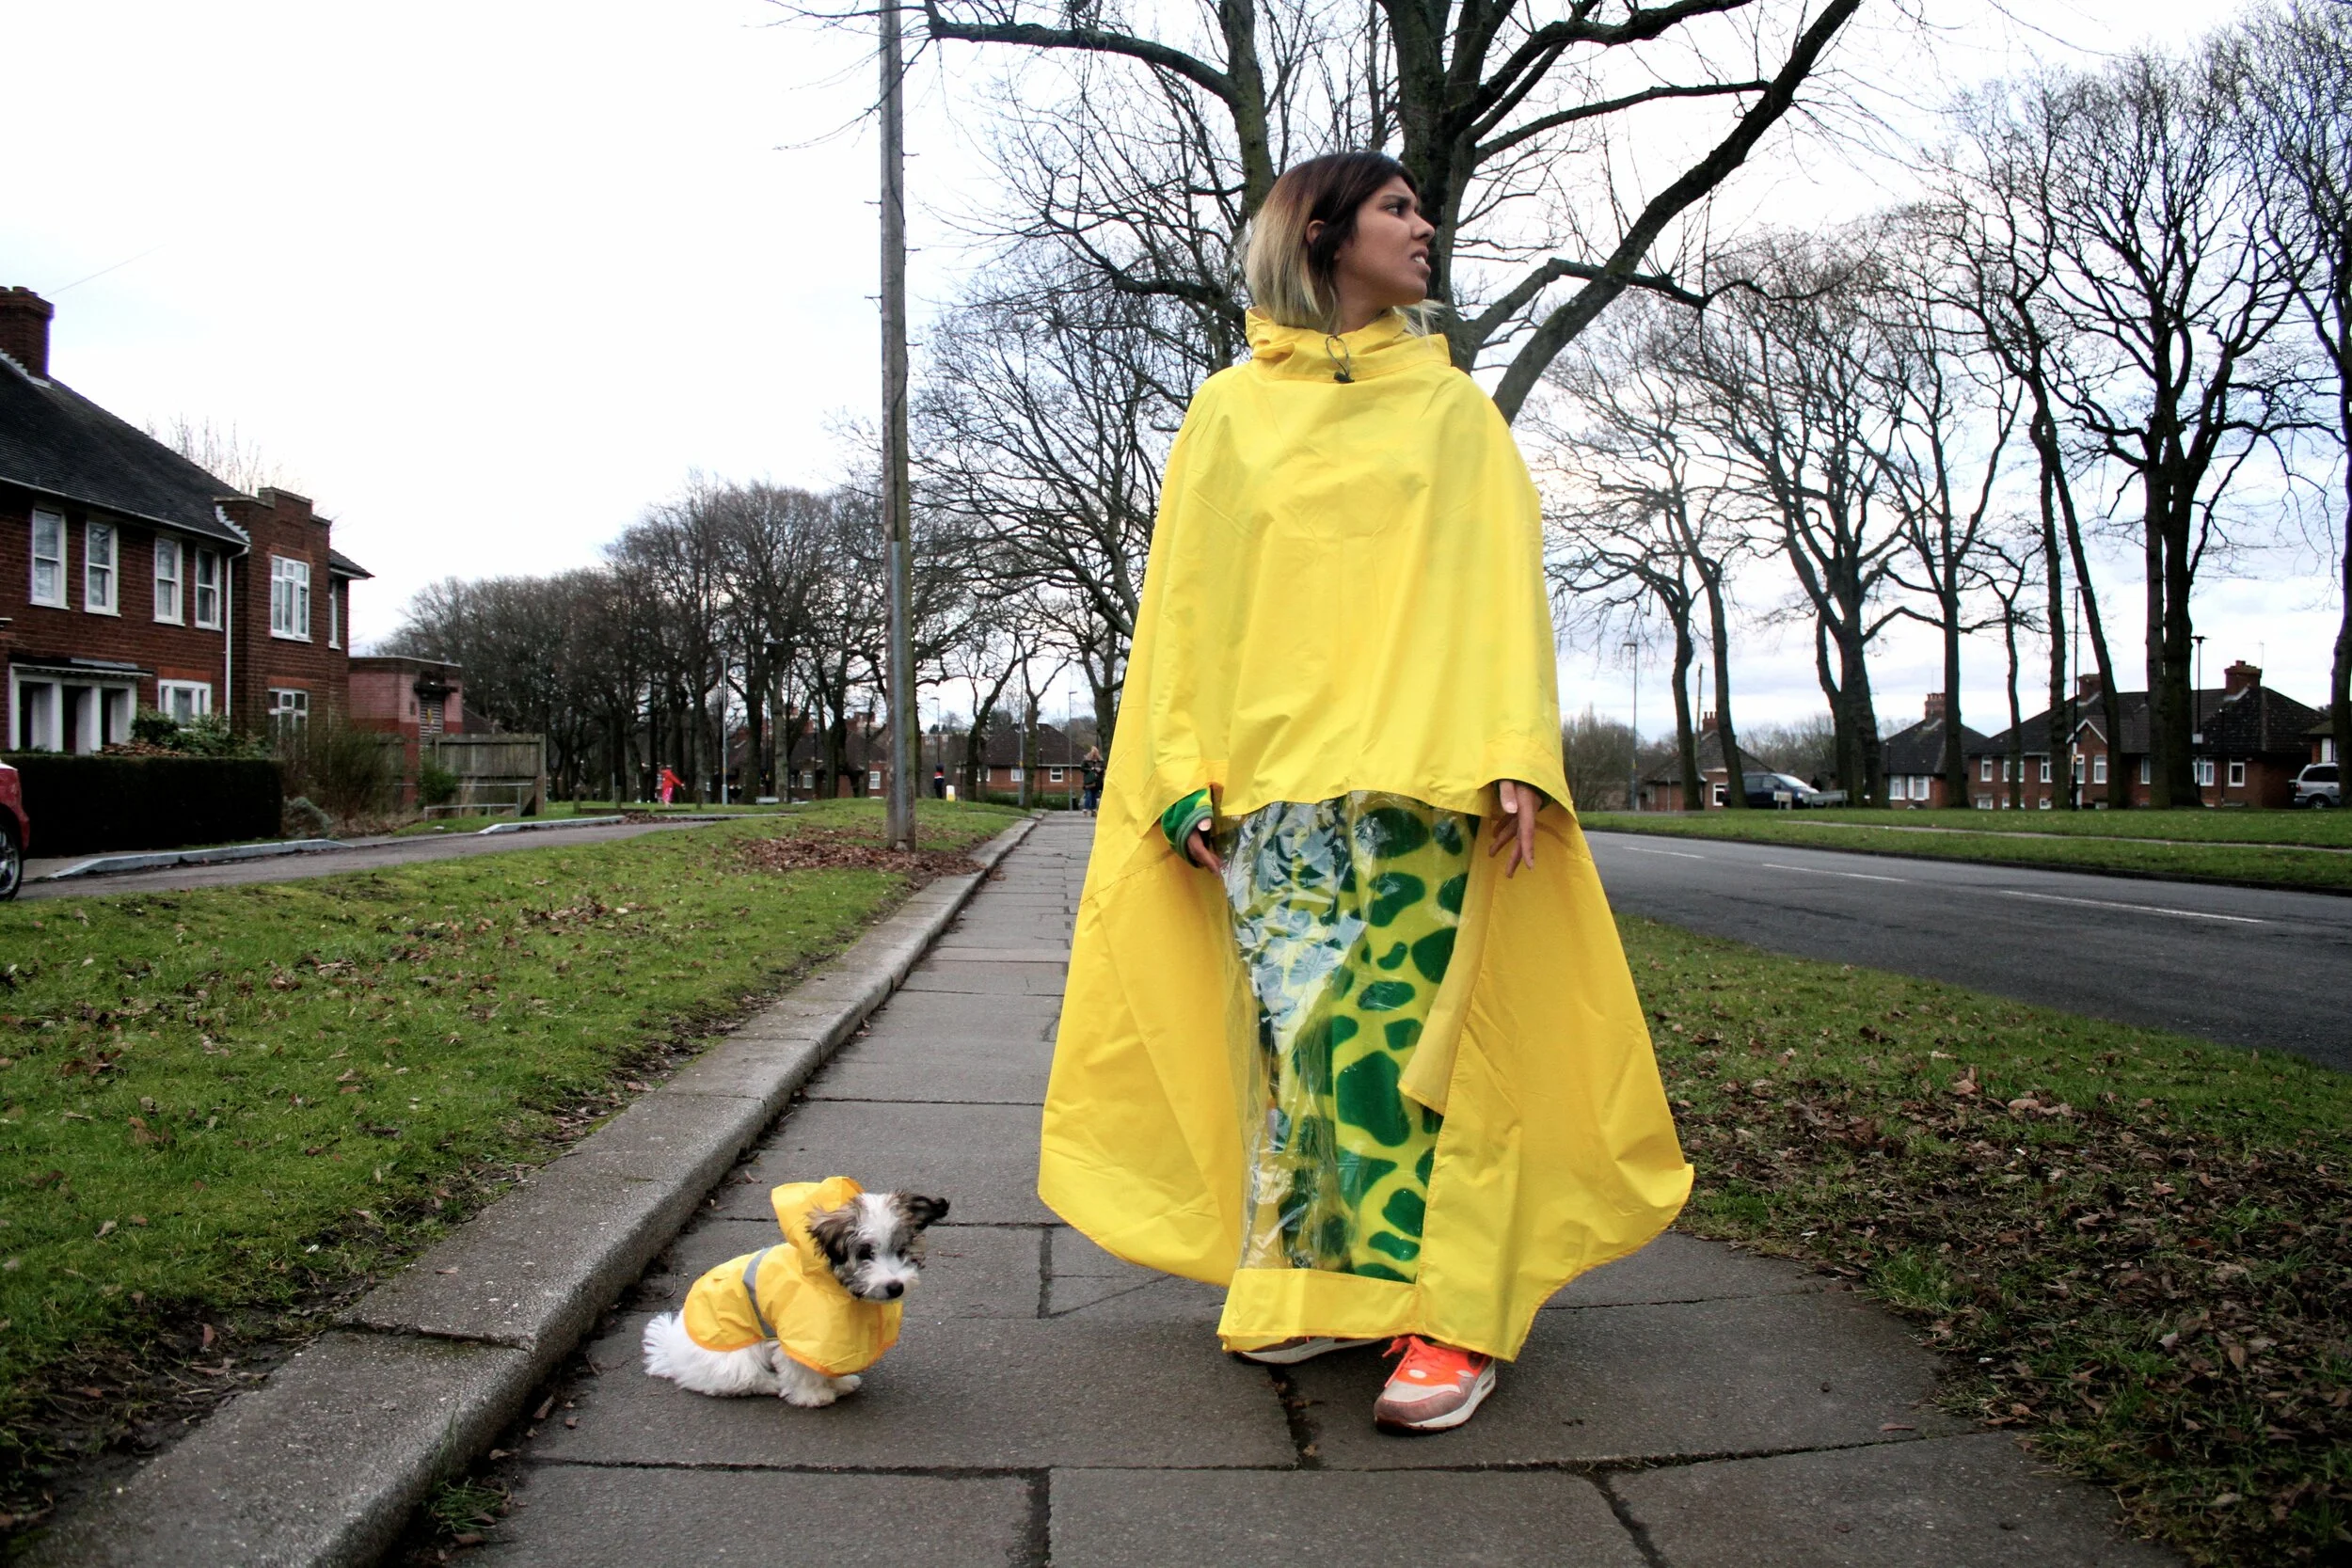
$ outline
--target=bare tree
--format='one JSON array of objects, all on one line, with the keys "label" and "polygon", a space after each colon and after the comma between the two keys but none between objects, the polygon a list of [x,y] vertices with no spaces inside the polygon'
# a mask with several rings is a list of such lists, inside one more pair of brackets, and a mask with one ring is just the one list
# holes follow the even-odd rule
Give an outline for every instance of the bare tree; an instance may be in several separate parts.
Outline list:
[{"label": "bare tree", "polygon": [[2271,245],[2293,258],[2284,267],[2298,276],[2296,299],[2333,392],[2333,420],[2322,428],[2336,446],[2344,502],[2339,537],[2331,541],[2340,583],[2341,617],[2331,664],[2330,697],[2334,751],[2340,760],[2352,760],[2352,8],[2312,0],[2293,0],[2256,14],[2249,27],[2246,84],[2257,113],[2250,143],[2265,172],[2267,228]]},{"label": "bare tree", "polygon": [[[1447,328],[1457,364],[1473,367],[1492,349],[1504,357],[1495,401],[1513,418],[1552,358],[1629,286],[1698,302],[1708,286],[1683,264],[1678,226],[1732,175],[1796,104],[1860,0],[1574,0],[1540,8],[1512,0],[1469,0],[1435,10],[1402,0],[1382,0],[1367,14],[1311,0],[1235,0],[1128,22],[1088,2],[1047,9],[1016,0],[925,0],[931,39],[1013,47],[1067,68],[1058,87],[1025,77],[1001,162],[1018,206],[1012,231],[1061,245],[1122,292],[1182,300],[1199,313],[1206,341],[1238,347],[1235,245],[1284,164],[1297,154],[1394,141],[1438,231],[1432,246],[1432,296],[1456,308]],[[1669,174],[1634,155],[1667,139],[1658,104],[1715,100],[1724,109]],[[1102,64],[1125,67],[1114,86]]]}]

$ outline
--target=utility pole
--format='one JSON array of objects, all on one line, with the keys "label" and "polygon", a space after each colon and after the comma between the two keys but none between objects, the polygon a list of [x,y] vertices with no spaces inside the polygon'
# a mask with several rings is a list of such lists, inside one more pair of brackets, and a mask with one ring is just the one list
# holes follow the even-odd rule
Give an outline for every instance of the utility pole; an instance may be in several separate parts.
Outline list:
[{"label": "utility pole", "polygon": [[903,70],[898,0],[883,0],[880,8],[882,91],[882,236],[884,441],[882,497],[887,547],[889,644],[887,692],[890,766],[886,835],[892,847],[910,850],[914,847],[914,788],[915,721],[911,619],[911,569],[903,140]]},{"label": "utility pole", "polygon": [[1628,811],[1638,811],[1639,748],[1640,744],[1638,725],[1639,676],[1639,641],[1628,640],[1623,645],[1629,655],[1632,676],[1632,711],[1630,724],[1632,738],[1632,759],[1629,766]]}]

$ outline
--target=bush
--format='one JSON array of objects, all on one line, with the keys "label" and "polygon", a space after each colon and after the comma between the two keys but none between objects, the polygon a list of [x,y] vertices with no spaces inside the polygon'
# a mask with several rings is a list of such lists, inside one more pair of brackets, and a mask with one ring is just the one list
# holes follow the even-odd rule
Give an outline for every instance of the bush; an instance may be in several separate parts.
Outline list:
[{"label": "bush", "polygon": [[326,837],[329,834],[332,826],[326,814],[306,797],[297,796],[286,801],[281,813],[280,832],[289,839]]},{"label": "bush", "polygon": [[276,753],[284,769],[286,791],[315,802],[334,817],[347,819],[378,814],[389,808],[397,776],[399,754],[397,738],[382,732],[357,727],[337,717],[327,716],[280,730],[276,741]]},{"label": "bush", "polygon": [[418,784],[418,801],[421,806],[440,806],[453,801],[459,792],[460,781],[454,772],[440,766],[428,756],[421,764]]},{"label": "bush", "polygon": [[142,709],[135,717],[132,726],[133,740],[161,747],[171,747],[179,733],[180,725],[170,715],[155,709]]},{"label": "bush", "polygon": [[274,837],[279,832],[281,789],[278,766],[265,759],[159,756],[86,755],[31,752],[8,756],[20,774],[30,832],[29,851],[46,857],[112,851],[156,849]]},{"label": "bush", "polygon": [[265,743],[257,737],[240,733],[231,727],[226,718],[216,713],[202,715],[176,726],[172,736],[160,743],[190,756],[263,759],[271,754]]}]

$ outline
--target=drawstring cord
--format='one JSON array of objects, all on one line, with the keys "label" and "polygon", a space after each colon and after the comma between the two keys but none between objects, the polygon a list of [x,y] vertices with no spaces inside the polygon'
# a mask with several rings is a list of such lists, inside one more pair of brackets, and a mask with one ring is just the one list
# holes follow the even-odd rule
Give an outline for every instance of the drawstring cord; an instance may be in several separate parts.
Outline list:
[{"label": "drawstring cord", "polygon": [[1351,384],[1354,379],[1352,372],[1352,352],[1343,339],[1327,333],[1324,341],[1325,350],[1334,368],[1334,381],[1343,384]]}]

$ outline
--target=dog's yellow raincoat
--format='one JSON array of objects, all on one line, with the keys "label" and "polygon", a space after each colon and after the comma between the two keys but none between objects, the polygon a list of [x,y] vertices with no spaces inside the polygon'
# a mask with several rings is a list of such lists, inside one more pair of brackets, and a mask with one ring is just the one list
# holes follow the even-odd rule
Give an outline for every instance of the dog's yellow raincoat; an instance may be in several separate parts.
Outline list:
[{"label": "dog's yellow raincoat", "polygon": [[1251,315],[1252,361],[1213,376],[1197,394],[1171,452],[1073,947],[1043,1127],[1041,1197],[1111,1253],[1144,1265],[1230,1287],[1220,1335],[1235,1350],[1305,1334],[1369,1338],[1406,1332],[1509,1359],[1518,1352],[1540,1304],[1573,1275],[1638,1249],[1672,1221],[1691,1185],[1607,901],[1571,812],[1553,805],[1541,814],[1535,863],[1508,880],[1480,846],[1451,966],[1402,1081],[1406,1095],[1441,1113],[1417,1278],[1406,1283],[1315,1269],[1237,1268],[1244,1227],[1244,1119],[1266,1115],[1255,1008],[1218,881],[1181,860],[1157,829],[1163,810],[1205,786],[1227,819],[1277,800],[1315,802],[1354,791],[1389,791],[1482,817],[1496,811],[1496,782],[1518,779],[1566,803],[1538,500],[1504,420],[1435,338],[1414,337],[1395,315],[1340,339],[1279,326]]},{"label": "dog's yellow raincoat", "polygon": [[851,1295],[835,1278],[808,1227],[811,1212],[842,1208],[864,1192],[855,1180],[836,1176],[818,1182],[789,1183],[773,1188],[771,1200],[787,1241],[761,1253],[746,1254],[717,1265],[697,1279],[688,1294],[681,1317],[690,1339],[712,1352],[742,1349],[772,1337],[789,1358],[828,1376],[844,1376],[870,1366],[896,1342],[901,1318],[901,1302],[869,1302]]}]

